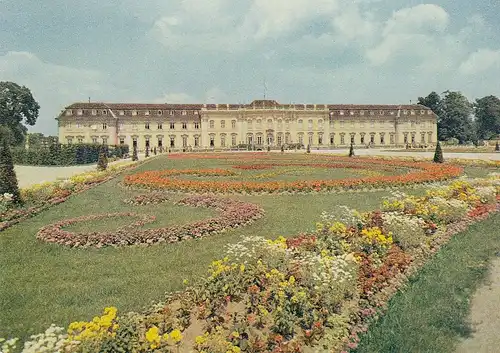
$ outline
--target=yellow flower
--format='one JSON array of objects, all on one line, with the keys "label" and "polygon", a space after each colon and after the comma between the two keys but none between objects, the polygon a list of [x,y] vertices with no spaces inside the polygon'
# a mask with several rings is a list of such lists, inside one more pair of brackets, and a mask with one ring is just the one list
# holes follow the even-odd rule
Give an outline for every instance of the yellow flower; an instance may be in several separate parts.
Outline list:
[{"label": "yellow flower", "polygon": [[183,337],[181,331],[177,329],[174,329],[170,334],[170,336],[175,343],[177,343],[181,341]]},{"label": "yellow flower", "polygon": [[158,327],[154,326],[153,326],[146,332],[145,336],[147,341],[151,343],[159,343],[161,339],[158,332],[160,332],[159,331]]},{"label": "yellow flower", "polygon": [[195,343],[199,345],[200,345],[204,344],[207,340],[208,339],[204,336],[197,336],[195,339]]},{"label": "yellow flower", "polygon": [[240,336],[238,332],[234,331],[231,333],[232,337],[237,338],[241,337]]},{"label": "yellow flower", "polygon": [[188,280],[186,279],[184,279],[183,282],[184,285],[187,285],[188,284]]},{"label": "yellow flower", "polygon": [[240,272],[244,272],[245,268],[245,266],[246,265],[242,264],[240,266]]},{"label": "yellow flower", "polygon": [[292,286],[295,282],[295,277],[294,276],[290,276],[289,281],[289,282]]}]

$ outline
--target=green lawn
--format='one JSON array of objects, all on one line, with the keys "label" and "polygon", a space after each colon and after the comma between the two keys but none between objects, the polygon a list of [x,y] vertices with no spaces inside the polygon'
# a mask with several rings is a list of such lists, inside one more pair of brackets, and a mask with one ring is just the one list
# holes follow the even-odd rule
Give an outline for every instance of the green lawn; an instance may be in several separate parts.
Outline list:
[{"label": "green lawn", "polygon": [[410,280],[408,288],[395,296],[389,303],[389,309],[386,315],[375,324],[362,339],[356,353],[450,353],[454,351],[460,337],[465,337],[471,332],[467,320],[470,300],[475,291],[482,283],[488,272],[488,267],[491,260],[500,249],[500,214],[495,214],[486,221],[474,224],[466,231],[457,235]]},{"label": "green lawn", "polygon": [[[329,209],[336,205],[345,205],[362,210],[370,210],[378,207],[381,198],[389,191],[306,195],[230,196],[260,204],[265,210],[265,216],[250,226],[199,240],[170,244],[160,244],[148,247],[103,248],[99,249],[72,249],[39,241],[34,237],[40,227],[59,220],[83,215],[130,211],[155,215],[158,219],[147,227],[156,227],[172,224],[181,224],[215,215],[214,211],[168,204],[129,207],[121,201],[141,192],[130,191],[119,186],[122,176],[85,192],[47,210],[36,216],[6,230],[0,234],[0,266],[1,270],[0,301],[0,337],[16,336],[23,339],[32,334],[41,332],[52,323],[63,325],[75,320],[87,320],[100,313],[104,307],[114,305],[121,311],[140,310],[154,301],[161,300],[165,292],[181,289],[183,279],[191,280],[204,275],[210,261],[223,255],[225,244],[238,241],[242,235],[256,235],[272,238],[279,235],[292,236],[302,231],[312,230],[321,212]],[[174,160],[160,156],[139,167],[138,171],[172,168],[180,169],[197,168],[229,168],[227,162],[220,160]],[[84,231],[92,229],[111,230],[123,224],[123,219],[111,220],[74,224],[72,230]],[[345,170],[327,170],[331,179],[337,176]],[[318,169],[309,176],[324,177],[325,170]],[[181,195],[172,195],[173,200],[178,199]],[[417,187],[409,192],[421,192]],[[271,170],[262,170],[258,173],[266,173]]]}]

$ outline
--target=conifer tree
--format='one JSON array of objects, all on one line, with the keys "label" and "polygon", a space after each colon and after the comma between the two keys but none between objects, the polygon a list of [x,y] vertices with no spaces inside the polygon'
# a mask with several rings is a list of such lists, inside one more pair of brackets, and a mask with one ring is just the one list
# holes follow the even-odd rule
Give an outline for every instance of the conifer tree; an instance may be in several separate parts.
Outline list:
[{"label": "conifer tree", "polygon": [[349,153],[349,157],[351,157],[355,156],[353,143],[351,143]]},{"label": "conifer tree", "polygon": [[147,158],[148,158],[150,154],[149,149],[149,147],[146,147],[145,156]]},{"label": "conifer tree", "polygon": [[138,161],[138,155],[137,146],[135,145],[133,146],[132,161]]},{"label": "conifer tree", "polygon": [[310,146],[308,143],[306,153],[311,153]]},{"label": "conifer tree", "polygon": [[284,145],[281,145],[281,153],[284,153]]},{"label": "conifer tree", "polygon": [[496,152],[500,152],[500,145],[498,141],[497,141],[495,145],[495,150]]},{"label": "conifer tree", "polygon": [[107,149],[105,145],[104,144],[100,147],[99,152],[98,159],[97,170],[102,171],[106,170],[108,166]]},{"label": "conifer tree", "polygon": [[436,147],[433,161],[435,162],[433,163],[444,163],[444,161],[442,149],[439,141],[438,140]]},{"label": "conifer tree", "polygon": [[22,202],[18,186],[18,183],[14,168],[12,156],[10,150],[10,138],[8,130],[0,127],[0,195],[11,194],[13,202],[17,204],[21,204]]}]

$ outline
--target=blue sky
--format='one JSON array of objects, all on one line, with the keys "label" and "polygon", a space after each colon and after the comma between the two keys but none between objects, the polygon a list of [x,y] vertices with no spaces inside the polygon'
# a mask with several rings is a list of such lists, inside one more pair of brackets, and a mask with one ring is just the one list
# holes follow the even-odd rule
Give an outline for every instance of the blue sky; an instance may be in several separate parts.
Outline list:
[{"label": "blue sky", "polygon": [[263,97],[263,81],[267,81],[267,97],[283,103],[406,103],[432,91],[460,90],[472,100],[490,94],[500,96],[500,0],[441,0],[432,2],[384,0],[180,0],[111,0],[107,1],[43,0],[0,0],[0,81],[9,80],[29,87],[41,105],[40,118],[32,131],[55,134],[57,129],[55,117],[62,108],[74,102],[87,100],[113,102],[224,103],[246,103]]}]

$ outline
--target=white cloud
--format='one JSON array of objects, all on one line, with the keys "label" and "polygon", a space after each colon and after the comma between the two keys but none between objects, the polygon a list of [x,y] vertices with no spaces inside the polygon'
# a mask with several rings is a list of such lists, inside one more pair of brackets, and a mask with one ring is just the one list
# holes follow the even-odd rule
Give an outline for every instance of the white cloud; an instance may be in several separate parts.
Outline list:
[{"label": "white cloud", "polygon": [[55,133],[57,124],[54,119],[63,108],[74,101],[86,101],[88,97],[105,99],[111,87],[105,83],[106,77],[100,71],[80,69],[44,62],[35,55],[29,52],[19,52],[11,51],[0,57],[0,81],[13,81],[20,85],[24,85],[30,89],[34,97],[41,105],[40,114],[35,128],[37,131]]},{"label": "white cloud", "polygon": [[200,103],[194,97],[186,93],[166,93],[161,97],[153,100],[154,103],[167,103],[171,104],[190,103]]},{"label": "white cloud", "polygon": [[462,74],[469,75],[473,75],[482,72],[486,71],[492,68],[500,69],[500,50],[480,49],[470,54],[468,58],[460,64],[459,70]]}]

